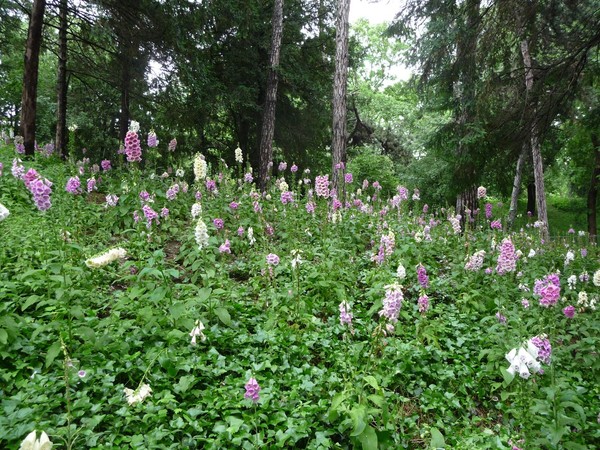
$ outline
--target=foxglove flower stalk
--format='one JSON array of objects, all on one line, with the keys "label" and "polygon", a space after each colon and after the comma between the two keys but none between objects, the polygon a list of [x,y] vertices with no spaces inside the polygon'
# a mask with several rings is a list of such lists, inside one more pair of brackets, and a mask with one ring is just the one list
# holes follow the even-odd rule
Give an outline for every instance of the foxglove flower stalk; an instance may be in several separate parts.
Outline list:
[{"label": "foxglove flower stalk", "polygon": [[253,178],[252,173],[249,172],[244,175],[244,182],[247,183],[251,183],[253,182]]},{"label": "foxglove flower stalk", "polygon": [[130,406],[138,403],[142,403],[147,397],[151,395],[152,391],[151,387],[147,384],[143,384],[134,390],[127,388],[123,389],[126,396],[127,401]]},{"label": "foxglove flower stalk", "polygon": [[177,140],[174,138],[169,142],[168,147],[168,151],[173,152],[176,150],[177,144]]},{"label": "foxglove flower stalk", "polygon": [[295,163],[291,166],[290,170],[292,173],[296,173],[298,171],[298,167]]},{"label": "foxglove flower stalk", "polygon": [[253,229],[254,228],[250,227],[248,229],[248,237],[249,245],[254,245],[256,242],[256,240],[254,236]]},{"label": "foxglove flower stalk", "polygon": [[154,130],[151,130],[148,135],[147,138],[147,143],[148,147],[153,148],[157,147],[158,146],[158,142],[156,132],[155,134]]},{"label": "foxglove flower stalk", "polygon": [[315,180],[315,188],[316,194],[318,197],[322,197],[326,198],[329,197],[329,181],[328,179],[329,175],[325,175],[321,176],[317,176]]},{"label": "foxglove flower stalk", "polygon": [[564,265],[565,266],[569,265],[570,262],[574,261],[575,257],[574,251],[568,250],[565,256]]},{"label": "foxglove flower stalk", "polygon": [[140,126],[139,122],[131,120],[129,130],[134,132],[136,133],[139,131],[140,127]]},{"label": "foxglove flower stalk", "polygon": [[421,314],[423,314],[427,312],[429,308],[429,298],[425,293],[418,298],[418,309]]},{"label": "foxglove flower stalk", "polygon": [[[207,175],[207,164],[205,159],[203,155],[197,152],[194,159],[194,169],[193,167],[195,178],[195,183],[205,179]],[[216,184],[215,187],[216,189]],[[207,188],[208,190],[208,185]]]},{"label": "foxglove flower stalk", "polygon": [[484,258],[486,253],[484,249],[476,252],[470,257],[468,261],[465,265],[465,270],[472,271],[479,271],[482,267],[484,262]]},{"label": "foxglove flower stalk", "polygon": [[48,210],[51,206],[51,201],[50,197],[51,193],[51,188],[52,184],[49,180],[45,179],[38,178],[30,184],[30,189],[29,189],[32,193],[34,201],[38,210],[43,211]]},{"label": "foxglove flower stalk", "polygon": [[124,259],[127,255],[127,251],[123,248],[117,247],[98,255],[91,258],[85,261],[86,266],[90,268],[99,268],[107,265],[115,261],[120,259]]},{"label": "foxglove flower stalk", "polygon": [[600,269],[594,273],[592,281],[595,286],[600,287]]},{"label": "foxglove flower stalk", "polygon": [[528,347],[530,343],[537,348],[537,352],[536,358],[542,362],[546,364],[550,364],[552,349],[550,342],[546,335],[542,334],[533,338],[528,342]]},{"label": "foxglove flower stalk", "polygon": [[490,203],[486,203],[485,208],[485,216],[488,220],[489,219],[492,217],[492,204]]},{"label": "foxglove flower stalk", "polygon": [[515,248],[510,238],[505,238],[502,242],[500,250],[500,254],[497,261],[497,265],[496,269],[499,274],[504,274],[510,272],[514,272],[516,269],[516,262],[518,258]]},{"label": "foxglove flower stalk", "polygon": [[227,238],[225,242],[219,248],[219,252],[222,253],[227,253],[231,254],[230,243],[230,242]]},{"label": "foxglove flower stalk", "polygon": [[522,378],[526,379],[530,377],[531,371],[535,373],[540,373],[542,370],[541,365],[537,359],[538,353],[536,347],[528,341],[527,348],[521,347],[517,349],[515,348],[505,355],[505,357],[510,364],[507,372],[514,376],[517,372]]},{"label": "foxglove flower stalk", "polygon": [[279,264],[280,260],[280,258],[275,254],[271,253],[266,256],[266,261],[268,265],[275,266]]},{"label": "foxglove flower stalk", "polygon": [[339,318],[340,322],[340,326],[346,324],[352,327],[352,322],[353,316],[351,312],[350,311],[350,306],[347,301],[343,300],[339,305],[339,310],[340,314]]},{"label": "foxglove flower stalk", "polygon": [[448,218],[450,222],[453,229],[454,234],[460,234],[461,232],[461,227],[460,223],[461,217],[460,215],[456,215]]},{"label": "foxglove flower stalk", "polygon": [[542,307],[549,307],[555,305],[560,298],[560,282],[558,274],[550,274],[540,280],[535,281],[533,293],[539,297],[539,302]]},{"label": "foxglove flower stalk", "polygon": [[383,301],[383,307],[378,313],[380,317],[385,317],[392,324],[396,323],[398,319],[398,315],[402,304],[403,298],[402,287],[398,283],[394,283],[385,287],[386,291],[384,300]]},{"label": "foxglove flower stalk", "polygon": [[205,328],[204,324],[198,319],[195,323],[195,327],[193,328],[189,334],[191,338],[191,345],[195,346],[197,343],[196,338],[199,337],[202,342],[206,342],[206,337],[203,332]]},{"label": "foxglove flower stalk", "polygon": [[102,160],[101,163],[101,167],[103,171],[107,171],[111,170],[111,161],[109,160]]},{"label": "foxglove flower stalk", "polygon": [[32,182],[40,178],[40,177],[39,173],[34,169],[32,168],[27,171],[28,172],[24,175],[23,180],[25,185],[27,189],[31,191],[30,187]]},{"label": "foxglove flower stalk", "polygon": [[417,273],[418,281],[422,287],[422,288],[427,289],[429,285],[429,280],[426,269],[425,268],[422,264],[419,264],[417,268]]},{"label": "foxglove flower stalk", "polygon": [[223,229],[224,227],[224,220],[219,218],[215,218],[213,221],[213,223],[216,229],[219,230]]},{"label": "foxglove flower stalk", "polygon": [[574,308],[571,304],[563,309],[563,314],[568,318],[573,318],[575,314],[575,306]]},{"label": "foxglove flower stalk", "polygon": [[402,281],[406,276],[406,270],[402,263],[401,262],[398,266],[396,273],[397,276],[400,281]]},{"label": "foxglove flower stalk", "polygon": [[146,219],[146,224],[147,228],[151,228],[153,221],[155,221],[157,225],[158,223],[159,225],[159,215],[148,205],[143,205],[142,210]]},{"label": "foxglove flower stalk", "polygon": [[482,199],[486,197],[487,193],[487,191],[485,187],[481,186],[477,189],[477,197],[478,199]]},{"label": "foxglove flower stalk", "polygon": [[11,172],[13,176],[17,179],[23,179],[25,174],[25,169],[23,165],[21,164],[21,160],[17,158],[14,158],[12,163]]},{"label": "foxglove flower stalk", "polygon": [[278,166],[278,171],[281,172],[285,171],[287,168],[287,163],[285,162],[280,162]]},{"label": "foxglove flower stalk", "polygon": [[1,203],[0,204],[0,222],[6,219],[10,214],[9,210]]},{"label": "foxglove flower stalk", "polygon": [[244,395],[245,399],[251,399],[255,403],[259,401],[259,393],[261,389],[256,379],[252,377],[248,381],[245,386],[246,391]]},{"label": "foxglove flower stalk", "polygon": [[52,450],[53,444],[50,440],[47,434],[43,430],[38,440],[36,430],[34,430],[23,440],[18,450]]},{"label": "foxglove flower stalk", "polygon": [[97,180],[93,177],[87,180],[87,192],[89,193],[95,190],[97,190],[96,181]]},{"label": "foxglove flower stalk", "polygon": [[295,270],[299,265],[303,263],[303,261],[301,257],[302,250],[295,249],[291,251],[292,258],[291,263],[291,268]]},{"label": "foxglove flower stalk", "polygon": [[[139,137],[138,138],[137,131],[132,130],[128,131],[125,138],[125,153],[127,156],[127,162],[141,162],[142,158],[142,154]],[[134,123],[137,123],[132,121],[132,129]]]},{"label": "foxglove flower stalk", "polygon": [[195,230],[195,239],[198,246],[200,250],[208,245],[208,241],[209,239],[207,227],[202,218],[199,218]]},{"label": "foxglove flower stalk", "polygon": [[200,216],[202,212],[202,207],[201,203],[197,202],[193,204],[191,210],[191,215],[193,219],[194,219]]},{"label": "foxglove flower stalk", "polygon": [[106,202],[106,207],[110,207],[109,206],[113,207],[117,205],[119,198],[119,197],[113,194],[109,194],[105,196]]},{"label": "foxglove flower stalk", "polygon": [[243,155],[242,150],[239,146],[235,149],[234,153],[235,161],[240,164],[244,163],[243,162]]},{"label": "foxglove flower stalk", "polygon": [[294,202],[293,193],[292,191],[285,191],[283,192],[282,192],[280,197],[281,203],[285,205],[286,204],[290,203],[290,204]]},{"label": "foxglove flower stalk", "polygon": [[174,200],[179,192],[180,189],[178,184],[174,184],[167,190],[166,194],[166,198],[170,201]]}]

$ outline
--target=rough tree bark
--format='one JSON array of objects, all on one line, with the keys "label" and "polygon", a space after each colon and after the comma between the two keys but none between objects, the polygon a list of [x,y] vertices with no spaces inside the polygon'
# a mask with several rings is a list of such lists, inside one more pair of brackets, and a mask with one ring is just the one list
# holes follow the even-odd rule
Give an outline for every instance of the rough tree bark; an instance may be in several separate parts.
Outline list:
[{"label": "rough tree bark", "polygon": [[529,148],[527,143],[524,143],[520,154],[517,162],[515,176],[513,184],[513,188],[511,197],[511,201],[509,209],[509,214],[508,218],[507,225],[508,230],[512,229],[516,216],[518,205],[518,199],[520,194],[522,178],[523,166],[528,153]]},{"label": "rough tree bark", "polygon": [[[547,213],[544,180],[543,164],[539,139],[539,132],[537,120],[536,108],[535,104],[531,104],[532,111],[530,115],[531,121],[529,128],[531,149],[534,173],[535,186],[536,190],[536,204],[539,221],[543,222],[543,226],[540,227],[542,238],[547,241],[549,234],[549,229]],[[528,96],[532,93],[534,80],[532,62],[527,39],[523,39],[520,46],[525,70],[525,83]]]},{"label": "rough tree bark", "polygon": [[24,56],[24,70],[23,87],[21,107],[20,132],[24,139],[25,155],[33,155],[35,151],[36,111],[39,58],[42,36],[43,18],[46,4],[46,0],[34,0],[29,24],[25,55]]},{"label": "rough tree bark", "polygon": [[67,147],[67,127],[66,123],[67,109],[67,91],[68,87],[67,82],[67,29],[68,25],[67,18],[67,0],[60,0],[59,9],[58,62],[57,89],[57,120],[55,142],[55,149],[61,157],[66,158],[68,152]]},{"label": "rough tree bark", "polygon": [[278,67],[279,63],[283,28],[283,0],[275,0],[274,5],[272,21],[272,36],[270,53],[269,58],[269,68],[267,81],[266,98],[263,114],[260,149],[259,156],[259,186],[262,191],[266,190],[268,171],[268,164],[272,160],[273,150],[273,140],[275,125],[275,118],[277,98],[278,80]]},{"label": "rough tree bark", "polygon": [[594,132],[591,137],[592,143],[594,147],[594,154],[595,154],[593,171],[587,197],[587,216],[588,230],[590,238],[593,242],[596,242],[597,234],[597,212],[596,207],[597,203],[598,179],[600,176],[600,136]]},{"label": "rough tree bark", "polygon": [[342,176],[343,171],[336,168],[341,163],[345,163],[346,157],[346,145],[347,133],[346,129],[347,107],[347,83],[349,56],[348,51],[349,15],[350,0],[338,0],[337,10],[335,67],[333,93],[333,126],[332,151],[332,188],[338,195],[338,197],[343,198],[342,191],[344,185]]}]

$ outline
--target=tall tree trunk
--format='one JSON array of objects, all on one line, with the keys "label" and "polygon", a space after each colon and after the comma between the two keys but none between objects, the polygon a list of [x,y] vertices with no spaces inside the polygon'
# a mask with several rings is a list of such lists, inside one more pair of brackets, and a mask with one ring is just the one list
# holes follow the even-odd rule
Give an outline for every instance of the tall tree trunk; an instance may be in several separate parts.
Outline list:
[{"label": "tall tree trunk", "polygon": [[527,213],[533,215],[531,216],[536,215],[537,211],[536,206],[536,192],[535,183],[531,181],[530,181],[527,186]]},{"label": "tall tree trunk", "polygon": [[524,143],[520,154],[517,162],[515,175],[514,179],[508,218],[507,225],[508,230],[512,229],[516,216],[518,205],[518,199],[520,194],[522,178],[523,166],[529,149],[528,145]]},{"label": "tall tree trunk", "polygon": [[283,29],[283,0],[275,0],[274,5],[272,21],[272,36],[270,53],[269,58],[269,69],[267,81],[266,98],[263,114],[261,138],[259,158],[259,185],[262,192],[266,189],[268,170],[268,164],[272,160],[273,152],[273,139],[275,127],[275,118],[277,98],[278,80],[278,69]]},{"label": "tall tree trunk", "polygon": [[460,214],[461,217],[460,222],[464,231],[470,223],[475,223],[470,220],[473,216],[474,211],[476,210],[478,205],[477,190],[477,186],[472,186],[472,188],[466,189],[457,196],[456,203],[456,214]]},{"label": "tall tree trunk", "polygon": [[596,207],[597,203],[598,179],[600,176],[600,136],[595,132],[593,132],[591,138],[594,149],[595,156],[594,161],[594,166],[587,198],[587,219],[589,235],[593,242],[596,242],[597,230],[597,214]]},{"label": "tall tree trunk", "polygon": [[343,171],[338,169],[341,163],[345,163],[346,157],[346,149],[347,83],[349,56],[348,50],[349,14],[350,0],[338,0],[337,11],[336,36],[336,45],[335,68],[333,92],[333,127],[332,150],[332,186],[338,197],[342,198],[343,181],[342,177]]},{"label": "tall tree trunk", "polygon": [[[536,203],[538,218],[543,224],[540,228],[542,237],[546,241],[549,236],[549,227],[547,213],[547,208],[545,192],[544,179],[543,164],[539,139],[539,130],[537,120],[536,104],[531,104],[530,125],[529,129],[530,135],[531,148],[536,192]],[[525,83],[528,96],[530,96],[533,90],[534,77],[531,56],[529,50],[529,45],[527,39],[521,40],[521,50],[525,71]]]},{"label": "tall tree trunk", "polygon": [[25,155],[33,155],[35,150],[36,116],[37,89],[38,79],[39,56],[42,36],[43,18],[46,4],[46,0],[34,0],[30,19],[24,59],[24,73],[21,112],[20,132],[24,139]]},{"label": "tall tree trunk", "polygon": [[57,99],[57,119],[55,145],[56,151],[65,159],[67,155],[67,128],[66,124],[67,108],[67,29],[68,25],[67,18],[67,0],[60,0],[59,11],[59,31],[58,42],[59,46],[58,53]]}]

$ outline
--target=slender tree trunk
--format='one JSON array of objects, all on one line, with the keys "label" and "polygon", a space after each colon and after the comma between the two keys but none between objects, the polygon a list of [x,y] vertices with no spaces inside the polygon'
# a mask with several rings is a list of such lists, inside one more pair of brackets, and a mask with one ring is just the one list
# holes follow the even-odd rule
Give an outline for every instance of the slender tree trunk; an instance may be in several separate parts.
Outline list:
[{"label": "slender tree trunk", "polygon": [[59,42],[58,57],[57,97],[57,119],[55,145],[56,151],[65,159],[67,155],[67,127],[66,123],[67,109],[67,91],[68,87],[67,80],[67,29],[68,25],[67,18],[67,0],[60,0],[59,11],[59,22],[60,20],[58,42]]},{"label": "slender tree trunk", "polygon": [[269,58],[269,69],[267,81],[266,98],[263,114],[261,138],[259,158],[259,186],[262,191],[266,190],[268,171],[268,164],[272,160],[273,152],[273,139],[275,127],[275,118],[277,98],[278,80],[278,67],[279,63],[283,28],[283,0],[275,0],[274,5],[272,21],[272,33],[271,48]]},{"label": "slender tree trunk", "polygon": [[536,192],[535,183],[531,181],[530,181],[527,186],[527,214],[531,213],[532,216],[536,215],[537,211],[536,206]]},{"label": "slender tree trunk", "polygon": [[[531,123],[529,128],[536,193],[536,204],[539,221],[543,222],[541,229],[542,239],[547,240],[549,236],[549,229],[545,191],[544,180],[543,164],[539,139],[539,133],[536,110],[536,106],[531,104],[532,111],[530,115]],[[525,83],[528,96],[532,93],[534,79],[532,62],[527,39],[521,40],[521,50],[525,71]]]},{"label": "slender tree trunk", "polygon": [[35,150],[36,118],[36,110],[39,58],[42,36],[43,18],[46,4],[46,0],[34,0],[30,19],[24,59],[24,73],[21,112],[20,132],[24,139],[25,155],[33,155]]},{"label": "slender tree trunk", "polygon": [[592,143],[594,147],[595,158],[594,159],[594,166],[587,198],[587,216],[588,230],[590,238],[593,242],[596,242],[597,232],[597,212],[596,207],[597,203],[598,183],[598,179],[600,176],[600,136],[596,133],[592,133]]},{"label": "slender tree trunk", "polygon": [[523,166],[529,149],[528,145],[524,143],[520,154],[517,162],[515,175],[513,184],[513,188],[512,193],[507,226],[508,230],[512,229],[516,216],[518,205],[518,199],[520,194],[522,178]]},{"label": "slender tree trunk", "polygon": [[342,191],[344,183],[342,175],[344,171],[339,169],[341,163],[345,163],[346,157],[346,147],[347,89],[347,83],[349,56],[348,51],[349,15],[350,0],[338,0],[337,11],[336,38],[336,45],[335,68],[333,92],[333,127],[332,150],[332,186],[338,197],[342,198]]}]

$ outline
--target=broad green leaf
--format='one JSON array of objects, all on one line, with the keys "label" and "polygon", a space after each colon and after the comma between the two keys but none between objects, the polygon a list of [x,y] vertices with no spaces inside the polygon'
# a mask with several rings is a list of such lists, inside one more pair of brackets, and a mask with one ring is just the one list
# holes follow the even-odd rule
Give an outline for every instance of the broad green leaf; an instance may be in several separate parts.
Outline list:
[{"label": "broad green leaf", "polygon": [[364,406],[359,405],[348,411],[351,418],[353,426],[353,429],[350,436],[357,436],[361,434],[364,430],[367,425],[365,421],[366,417],[366,410]]},{"label": "broad green leaf", "polygon": [[45,363],[46,367],[49,367],[54,361],[59,354],[61,350],[61,345],[60,341],[57,341],[52,344],[48,350]]},{"label": "broad green leaf", "polygon": [[430,447],[435,449],[444,448],[446,446],[444,437],[440,431],[437,428],[433,427],[430,430],[430,431],[432,438],[431,437]]},{"label": "broad green leaf", "polygon": [[380,389],[377,381],[374,376],[370,375],[364,377],[364,381],[371,386],[377,391]]},{"label": "broad green leaf", "polygon": [[171,316],[174,320],[178,320],[185,311],[186,309],[185,305],[183,303],[179,302],[172,305],[169,309]]},{"label": "broad green leaf", "polygon": [[4,328],[0,329],[0,344],[4,344],[3,345],[7,344],[8,338],[8,334]]},{"label": "broad green leaf", "polygon": [[358,438],[362,445],[362,450],[378,450],[378,441],[377,434],[375,430],[372,426],[368,425],[364,430],[358,437]]},{"label": "broad green leaf", "polygon": [[226,308],[220,307],[214,310],[216,314],[221,321],[221,322],[227,326],[231,326],[231,318],[229,313]]},{"label": "broad green leaf", "polygon": [[212,290],[211,288],[201,288],[203,289],[199,289],[196,298],[199,303],[203,303],[204,302],[210,297]]}]

